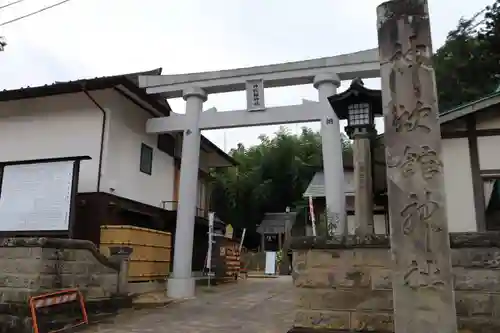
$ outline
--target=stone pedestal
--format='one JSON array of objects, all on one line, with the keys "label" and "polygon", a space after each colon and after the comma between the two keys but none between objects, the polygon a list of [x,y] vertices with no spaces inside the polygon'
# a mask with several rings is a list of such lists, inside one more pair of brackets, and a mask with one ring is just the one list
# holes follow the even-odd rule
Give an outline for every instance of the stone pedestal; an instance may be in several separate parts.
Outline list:
[{"label": "stone pedestal", "polygon": [[[302,332],[326,333],[331,332],[394,332],[394,311],[392,286],[393,272],[393,263],[391,259],[389,238],[383,234],[364,238],[351,236],[346,239],[327,239],[308,237],[294,239],[291,246],[294,250],[293,267],[294,284],[297,292],[297,305],[294,326],[289,332],[297,333]],[[500,332],[500,233],[471,234],[451,234],[453,276],[455,283],[456,306],[458,318],[459,333],[491,333]],[[427,315],[439,317],[440,313],[430,313]]]},{"label": "stone pedestal", "polygon": [[118,293],[124,295],[129,295],[128,280],[129,260],[134,248],[129,247],[110,247],[110,253],[111,259],[118,263],[120,268],[118,275]]},{"label": "stone pedestal", "polygon": [[373,206],[372,166],[371,157],[371,139],[375,133],[374,129],[360,128],[355,128],[350,136],[353,138],[353,151],[354,171],[355,193],[355,234],[359,236],[363,236],[374,233]]}]

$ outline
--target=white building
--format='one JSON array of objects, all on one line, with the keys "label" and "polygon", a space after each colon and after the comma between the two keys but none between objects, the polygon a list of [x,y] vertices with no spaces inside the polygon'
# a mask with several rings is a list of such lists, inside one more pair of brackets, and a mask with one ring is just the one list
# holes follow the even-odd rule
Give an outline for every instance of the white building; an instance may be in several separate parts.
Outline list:
[{"label": "white building", "polygon": [[495,93],[441,114],[440,119],[441,124],[445,180],[449,227],[450,231],[475,231],[496,230],[500,229],[500,172],[500,89]]},{"label": "white building", "polygon": [[[105,224],[131,224],[141,226],[153,226],[167,231],[175,228],[175,213],[177,204],[182,135],[155,135],[145,133],[146,121],[151,118],[169,115],[171,110],[165,99],[147,94],[137,86],[137,76],[141,74],[160,74],[161,68],[150,72],[55,83],[43,86],[0,91],[0,162],[31,160],[87,155],[92,159],[81,162],[78,187],[75,237],[99,242],[99,226]],[[206,138],[202,137],[198,193],[198,216],[201,223],[206,216],[209,206],[208,169],[212,167],[225,167],[234,165],[235,161]]]},{"label": "white building", "polygon": [[[483,98],[442,113],[440,116],[448,222],[450,232],[468,232],[494,230],[500,230],[500,89],[494,93]],[[387,202],[385,198],[386,182],[383,136],[379,136],[376,141],[374,147],[374,196],[376,205],[374,211],[375,233],[386,233],[389,219],[387,215]],[[315,200],[318,216],[320,220],[323,213],[324,183],[321,172],[317,172],[303,196],[312,196]],[[346,205],[348,217],[349,230],[353,232],[354,224],[352,216],[354,212],[354,191],[352,178],[353,174],[348,156],[345,167],[346,193]]]},{"label": "white building", "polygon": [[[386,188],[385,165],[379,162],[383,157],[383,149],[376,145],[374,149],[374,161],[378,161],[373,165],[374,197],[374,225],[375,233],[380,234],[385,234],[389,224],[389,219],[387,213],[385,192]],[[352,154],[344,152],[343,156],[344,170],[344,188],[346,199],[345,208],[346,206],[348,233],[354,234],[355,223],[354,220],[355,207],[354,202],[355,198],[354,175],[354,170]],[[325,212],[325,190],[324,175],[323,171],[317,171],[311,181],[303,195],[306,198],[313,197],[316,225],[320,224],[319,228],[326,227]],[[306,229],[307,235],[312,235],[311,226]],[[380,144],[382,140],[377,138],[376,143]]]}]

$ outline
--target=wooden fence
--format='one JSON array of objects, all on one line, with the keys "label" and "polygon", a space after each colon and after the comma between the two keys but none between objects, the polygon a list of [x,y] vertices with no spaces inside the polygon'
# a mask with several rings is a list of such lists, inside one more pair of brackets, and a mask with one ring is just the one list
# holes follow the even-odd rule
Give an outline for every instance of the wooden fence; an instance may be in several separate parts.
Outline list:
[{"label": "wooden fence", "polygon": [[168,276],[172,259],[171,252],[172,242],[171,233],[156,230],[125,225],[105,225],[101,227],[101,238],[100,251],[105,255],[109,256],[109,248],[116,246],[127,246],[132,248],[133,250],[130,260],[128,276],[130,282],[164,279]]}]

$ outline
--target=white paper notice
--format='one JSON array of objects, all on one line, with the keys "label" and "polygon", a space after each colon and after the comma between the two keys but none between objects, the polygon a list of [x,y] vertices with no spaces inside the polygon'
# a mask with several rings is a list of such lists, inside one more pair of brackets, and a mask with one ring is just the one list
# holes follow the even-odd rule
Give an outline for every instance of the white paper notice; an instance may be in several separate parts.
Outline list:
[{"label": "white paper notice", "polygon": [[0,192],[0,231],[56,231],[69,229],[69,220],[74,161],[63,161],[61,162],[54,162],[14,165],[7,165],[4,169]]}]

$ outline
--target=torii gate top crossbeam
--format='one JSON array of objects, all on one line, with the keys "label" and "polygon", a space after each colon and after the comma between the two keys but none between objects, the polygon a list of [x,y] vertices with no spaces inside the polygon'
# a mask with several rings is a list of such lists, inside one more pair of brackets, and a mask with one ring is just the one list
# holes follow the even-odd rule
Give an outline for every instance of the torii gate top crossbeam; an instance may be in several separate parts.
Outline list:
[{"label": "torii gate top crossbeam", "polygon": [[338,75],[341,81],[357,78],[375,78],[380,76],[380,69],[378,49],[371,49],[363,51],[331,57],[272,65],[218,71],[171,75],[159,75],[139,76],[139,86],[146,89],[149,94],[161,93],[166,98],[175,98],[182,97],[183,90],[194,85],[203,89],[208,93],[221,93],[246,90],[245,81],[260,79],[264,80],[265,87],[278,87],[313,83],[314,77],[321,73],[330,72]]}]

